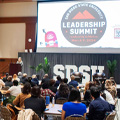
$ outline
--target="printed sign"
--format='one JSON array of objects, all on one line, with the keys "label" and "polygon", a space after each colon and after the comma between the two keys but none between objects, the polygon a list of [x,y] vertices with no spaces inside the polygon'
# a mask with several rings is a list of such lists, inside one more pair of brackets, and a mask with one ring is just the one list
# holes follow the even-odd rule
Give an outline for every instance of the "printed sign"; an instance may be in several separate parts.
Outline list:
[{"label": "printed sign", "polygon": [[74,5],[67,10],[63,16],[61,23],[61,29],[64,36],[69,42],[75,45],[82,46],[86,46],[91,45],[95,43],[100,40],[103,35],[104,35],[106,28],[106,19],[104,14],[101,9],[96,6],[96,5],[89,3],[79,3]]}]

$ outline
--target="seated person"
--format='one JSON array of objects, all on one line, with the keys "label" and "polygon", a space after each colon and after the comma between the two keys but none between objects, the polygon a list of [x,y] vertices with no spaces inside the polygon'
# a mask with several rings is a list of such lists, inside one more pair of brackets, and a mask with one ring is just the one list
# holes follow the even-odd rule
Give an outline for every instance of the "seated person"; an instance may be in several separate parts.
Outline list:
[{"label": "seated person", "polygon": [[58,87],[61,81],[62,80],[60,76],[58,74],[57,79],[57,80],[54,86],[57,87]]},{"label": "seated person", "polygon": [[105,85],[106,90],[110,92],[113,98],[114,98],[114,100],[117,95],[117,90],[116,89],[114,80],[106,80]]},{"label": "seated person", "polygon": [[20,80],[17,75],[18,74],[14,74],[12,79],[12,83],[15,79],[16,80],[19,82],[20,82]]},{"label": "seated person", "polygon": [[70,93],[69,88],[66,83],[61,83],[63,84],[60,84],[59,90],[57,92],[55,98],[55,100],[59,98],[64,98],[68,99],[69,93]]},{"label": "seated person", "polygon": [[6,82],[9,75],[9,73],[6,73],[5,78],[4,76],[2,80],[4,81],[2,82]]},{"label": "seated person", "polygon": [[105,87],[105,83],[102,83],[101,92],[104,93],[105,97],[105,99],[111,106],[114,111],[115,108],[115,102],[112,96],[109,91],[107,91]]},{"label": "seated person", "polygon": [[100,91],[98,87],[92,86],[90,90],[93,101],[90,103],[89,108],[89,113],[88,120],[103,120],[105,117],[105,113],[108,112],[112,112],[112,110],[113,110],[108,102],[100,98]]},{"label": "seated person", "polygon": [[18,77],[20,80],[21,81],[23,74],[22,76],[22,72],[18,72]]},{"label": "seated person", "polygon": [[63,82],[67,84],[68,83],[68,79],[66,77],[65,79],[64,77]]},{"label": "seated person", "polygon": [[89,106],[89,105],[92,100],[91,93],[90,92],[90,88],[93,86],[95,86],[95,83],[93,82],[89,82],[89,85],[87,82],[87,86],[88,84],[89,86],[86,90],[84,94],[84,103],[87,105],[85,106]]},{"label": "seated person", "polygon": [[[0,90],[5,86],[5,84],[1,78],[0,81]],[[2,99],[2,93],[0,92],[0,99]]]},{"label": "seated person", "polygon": [[8,89],[6,93],[11,93],[9,94],[16,97],[18,94],[22,93],[21,92],[21,86],[18,86],[18,81],[16,80],[13,81],[13,86],[12,86]]},{"label": "seated person", "polygon": [[86,91],[89,90],[89,83],[91,82],[87,82],[86,81],[85,86],[84,95]]},{"label": "seated person", "polygon": [[49,82],[50,80],[48,74],[45,74],[42,80],[41,84],[46,83],[44,82]]},{"label": "seated person", "polygon": [[76,82],[75,80],[75,76],[73,74],[71,77],[71,81],[69,83],[69,87],[71,85],[75,88],[77,88],[78,84],[77,80]]},{"label": "seated person", "polygon": [[49,84],[49,88],[52,92],[56,93],[57,91],[57,87],[54,86],[55,82],[55,80],[51,79],[50,78]]},{"label": "seated person", "polygon": [[50,96],[51,100],[53,96],[54,97],[56,94],[49,89],[49,84],[50,83],[46,82],[42,85],[41,94],[41,96],[45,98],[47,97],[45,96]]},{"label": "seated person", "polygon": [[36,75],[32,75],[31,85],[32,87],[36,85],[39,85],[39,82]]},{"label": "seated person", "polygon": [[65,118],[71,115],[72,115],[76,114],[81,115],[85,117],[86,117],[86,105],[80,102],[81,101],[80,92],[78,90],[74,89],[72,89],[70,93],[68,101],[70,101],[63,104],[62,113],[62,118],[61,116],[62,120],[65,120]]},{"label": "seated person", "polygon": [[105,90],[104,91],[106,98],[106,100],[111,106],[114,111],[115,108],[115,102],[112,96],[109,91]]},{"label": "seated person", "polygon": [[31,87],[30,83],[27,82],[27,84],[26,82],[22,90],[22,94],[21,92],[13,101],[13,104],[17,106],[18,104],[19,106],[17,107],[24,108],[24,100],[27,98],[31,97],[30,91],[31,93]]},{"label": "seated person", "polygon": [[5,84],[1,78],[0,81],[0,91],[5,85]]},{"label": "seated person", "polygon": [[23,76],[20,80],[21,83],[24,84],[27,82],[28,82],[27,75],[26,73],[23,73]]},{"label": "seated person", "polygon": [[25,99],[24,103],[25,107],[25,109],[29,109],[29,108],[33,110],[37,115],[38,113],[38,115],[41,119],[41,115],[44,111],[46,107],[45,104],[45,100],[43,98],[39,98],[40,94],[40,88],[38,86],[34,86],[33,88],[32,86],[31,93],[31,97],[26,99]]},{"label": "seated person", "polygon": [[9,87],[13,86],[12,77],[13,76],[8,76],[6,83],[5,81],[5,86],[9,86]]},{"label": "seated person", "polygon": [[21,93],[21,86],[18,86],[18,81],[16,80],[13,81],[13,86],[10,87],[6,92],[6,93],[10,93],[10,96],[7,100],[6,98],[6,101],[4,101],[5,105],[7,103],[11,103],[11,105],[13,101],[17,95]]}]

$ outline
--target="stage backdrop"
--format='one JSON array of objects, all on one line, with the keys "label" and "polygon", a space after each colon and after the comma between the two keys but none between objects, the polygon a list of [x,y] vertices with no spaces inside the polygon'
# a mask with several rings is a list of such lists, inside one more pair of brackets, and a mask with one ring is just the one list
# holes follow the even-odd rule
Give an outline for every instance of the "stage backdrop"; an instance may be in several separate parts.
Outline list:
[{"label": "stage backdrop", "polygon": [[[116,68],[114,77],[117,84],[120,84],[120,64],[120,54],[93,54],[71,53],[73,54],[69,53],[19,53],[18,56],[23,58],[22,59],[24,64],[22,70],[23,74],[24,72],[28,74],[28,76],[31,76],[32,74],[36,74],[36,73],[32,68],[31,70],[30,66],[36,66],[40,63],[43,63],[44,61],[44,57],[46,57],[47,56],[50,63],[51,68],[50,69],[49,74],[50,78],[52,78],[56,79],[56,76],[59,75],[63,78],[66,77],[70,80],[70,73],[73,71],[78,71],[83,73],[84,77],[82,81],[82,83],[84,83],[90,80],[92,80],[92,75],[96,72],[103,72],[105,73],[107,78],[109,78],[109,74],[106,62],[109,60],[114,61],[112,60],[117,60],[117,68]],[[37,73],[39,75],[40,75],[40,80],[43,76],[45,74],[42,71]]]}]

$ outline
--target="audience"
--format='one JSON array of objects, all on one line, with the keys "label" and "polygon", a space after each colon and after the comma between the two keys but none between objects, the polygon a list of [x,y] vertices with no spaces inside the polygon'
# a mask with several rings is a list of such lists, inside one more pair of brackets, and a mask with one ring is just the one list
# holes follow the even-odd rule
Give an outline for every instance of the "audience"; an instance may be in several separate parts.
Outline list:
[{"label": "audience", "polygon": [[48,82],[50,81],[48,74],[45,74],[42,80],[41,84],[45,84],[43,83]]},{"label": "audience", "polygon": [[44,111],[46,107],[45,104],[45,100],[43,98],[39,98],[40,94],[40,88],[38,86],[34,86],[31,90],[31,97],[26,99],[25,98],[24,105],[25,105],[25,109],[30,109],[28,108],[32,109],[35,113],[37,113],[40,118],[41,118],[41,115]]},{"label": "audience", "polygon": [[18,81],[16,80],[13,81],[13,86],[10,87],[6,92],[6,93],[10,93],[10,97],[6,100],[6,103],[11,103],[11,105],[13,101],[17,95],[21,93],[21,86],[18,86]]},{"label": "audience", "polygon": [[61,81],[61,77],[59,75],[55,78],[57,78],[57,80],[54,86],[57,87],[58,87]]},{"label": "audience", "polygon": [[[7,102],[15,105],[21,108],[29,109],[29,108],[36,112],[40,118],[46,107],[45,104],[45,100],[46,96],[50,96],[50,101],[54,96],[56,101],[56,99],[66,99],[69,101],[63,104],[62,112],[62,116],[61,119],[64,120],[69,116],[75,114],[81,115],[85,117],[86,117],[86,106],[89,106],[89,114],[87,115],[88,119],[89,120],[102,120],[105,118],[105,114],[106,112],[110,112],[115,109],[115,103],[114,99],[117,95],[115,93],[113,97],[112,91],[116,93],[116,85],[115,81],[111,78],[110,80],[103,81],[99,81],[99,79],[97,79],[93,82],[86,82],[85,86],[84,97],[83,103],[81,103],[81,98],[79,90],[76,89],[78,85],[78,81],[75,81],[75,76],[73,75],[71,76],[71,80],[67,86],[68,79],[67,78],[61,79],[61,77],[57,75],[57,81],[48,78],[48,74],[45,74],[43,79],[42,80],[41,88],[37,85],[39,85],[39,81],[36,76],[37,75],[32,75],[32,77],[29,77],[29,83],[28,80],[26,72],[25,74],[24,72],[23,77],[21,72],[19,72],[18,75],[14,74],[12,80],[12,76],[8,76],[6,73],[6,77],[2,80],[0,80],[0,89],[5,86],[9,86],[10,87],[7,91],[6,93],[10,93],[10,97],[7,99],[3,101],[5,106]],[[21,91],[21,86],[18,86],[18,82],[20,82],[24,85],[22,89],[22,94]],[[2,95],[0,95],[0,98],[2,98]],[[4,84],[3,80],[4,81],[6,82]],[[32,90],[31,88],[32,85]]]},{"label": "audience", "polygon": [[112,86],[115,86],[116,88],[116,83],[114,79],[114,77],[110,77],[111,83],[112,81]]},{"label": "audience", "polygon": [[9,95],[16,96],[21,93],[21,86],[18,86],[18,81],[16,80],[13,81],[13,86],[12,86],[7,90],[8,91],[6,92],[11,94]]},{"label": "audience", "polygon": [[22,90],[22,94],[21,92],[13,101],[13,104],[21,108],[24,108],[24,100],[27,98],[31,97],[30,91],[31,93],[31,87],[30,83],[26,82]]},{"label": "audience", "polygon": [[0,90],[5,86],[5,82],[4,84],[3,80],[0,79]]},{"label": "audience", "polygon": [[103,93],[104,92],[106,99],[105,99],[111,106],[114,111],[115,108],[115,102],[111,94],[110,95],[110,91],[109,93],[105,88],[102,88]]},{"label": "audience", "polygon": [[41,97],[42,95],[45,99],[47,97],[45,96],[50,96],[51,100],[53,96],[54,97],[56,94],[49,89],[49,84],[50,83],[46,82],[42,85],[41,93]]},{"label": "audience", "polygon": [[91,93],[90,92],[90,88],[93,86],[95,86],[95,83],[93,82],[89,82],[89,83],[88,85],[88,81],[86,84],[87,88],[85,93],[84,94],[84,99],[86,106],[90,106],[89,105],[92,100]]},{"label": "audience", "polygon": [[64,98],[68,99],[69,93],[70,93],[68,85],[66,83],[62,83],[59,88],[58,92],[56,93],[55,100],[59,98]]},{"label": "audience", "polygon": [[36,75],[32,75],[31,85],[32,87],[36,85],[39,85],[39,80],[38,80]]},{"label": "audience", "polygon": [[14,74],[12,79],[12,83],[15,79],[16,80],[19,82],[20,82],[20,80],[17,75],[18,74]]},{"label": "audience", "polygon": [[105,113],[107,112],[111,112],[113,110],[108,102],[100,98],[100,89],[99,91],[98,87],[92,86],[90,90],[91,91],[91,95],[93,100],[90,104],[89,107],[89,113],[88,120],[103,120],[105,117]]},{"label": "audience", "polygon": [[68,79],[66,77],[65,79],[64,77],[63,82],[67,84],[68,83]]},{"label": "audience", "polygon": [[9,75],[6,82],[5,81],[5,86],[9,86],[9,87],[13,86],[12,78],[13,77]]},{"label": "audience", "polygon": [[77,88],[78,84],[77,80],[76,82],[75,80],[75,76],[73,74],[71,77],[71,81],[69,82],[69,86],[74,86],[72,87]]},{"label": "audience", "polygon": [[9,75],[9,73],[6,73],[6,75],[3,79],[3,82],[6,82]]},{"label": "audience", "polygon": [[72,115],[76,114],[81,115],[85,117],[86,117],[86,105],[82,103],[81,102],[80,92],[78,90],[74,89],[72,90],[71,91],[69,97],[69,102],[67,102],[63,104],[62,113],[62,118],[61,116],[62,120],[65,120],[65,118],[71,115]]},{"label": "audience", "polygon": [[114,81],[115,80],[109,80],[111,79],[107,80],[106,79],[105,86],[106,90],[110,92],[113,98],[115,99],[117,95],[116,84]]},{"label": "audience", "polygon": [[57,88],[54,86],[55,82],[55,80],[51,79],[50,78],[49,84],[49,88],[52,92],[56,93],[57,92]]},{"label": "audience", "polygon": [[89,90],[89,83],[91,82],[86,82],[85,84],[84,95],[86,91]]},{"label": "audience", "polygon": [[22,77],[20,82],[23,84],[26,84],[24,83],[28,82],[27,75],[26,73],[23,73],[23,77]]},{"label": "audience", "polygon": [[[0,90],[5,86],[5,84],[1,78],[0,81]],[[2,93],[0,92],[0,99],[2,99]]]},{"label": "audience", "polygon": [[20,80],[21,82],[22,76],[22,72],[18,72],[18,77]]}]

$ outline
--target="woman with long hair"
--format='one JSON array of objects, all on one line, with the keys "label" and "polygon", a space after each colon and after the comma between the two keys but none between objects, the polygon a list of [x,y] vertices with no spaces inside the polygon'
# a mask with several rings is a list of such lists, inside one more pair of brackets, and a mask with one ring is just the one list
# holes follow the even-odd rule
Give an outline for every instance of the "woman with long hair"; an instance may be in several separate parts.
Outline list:
[{"label": "woman with long hair", "polygon": [[76,89],[72,89],[69,96],[68,102],[67,102],[63,104],[62,113],[62,117],[61,115],[62,120],[65,120],[65,118],[71,115],[76,115],[74,114],[78,115],[81,115],[85,117],[86,117],[86,105],[82,103],[81,104],[81,99],[80,92]]},{"label": "woman with long hair", "polygon": [[30,91],[31,93],[31,87],[30,83],[27,82],[27,84],[26,82],[22,90],[22,94],[21,92],[13,101],[13,104],[21,108],[24,108],[24,100],[27,98],[31,97]]},{"label": "woman with long hair", "polygon": [[56,94],[55,99],[61,98],[65,98],[68,99],[69,93],[70,93],[68,85],[66,83],[62,83],[59,88],[58,92]]},{"label": "woman with long hair", "polygon": [[12,79],[12,83],[15,79],[16,80],[19,82],[20,82],[20,80],[17,75],[18,74],[14,74]]}]

